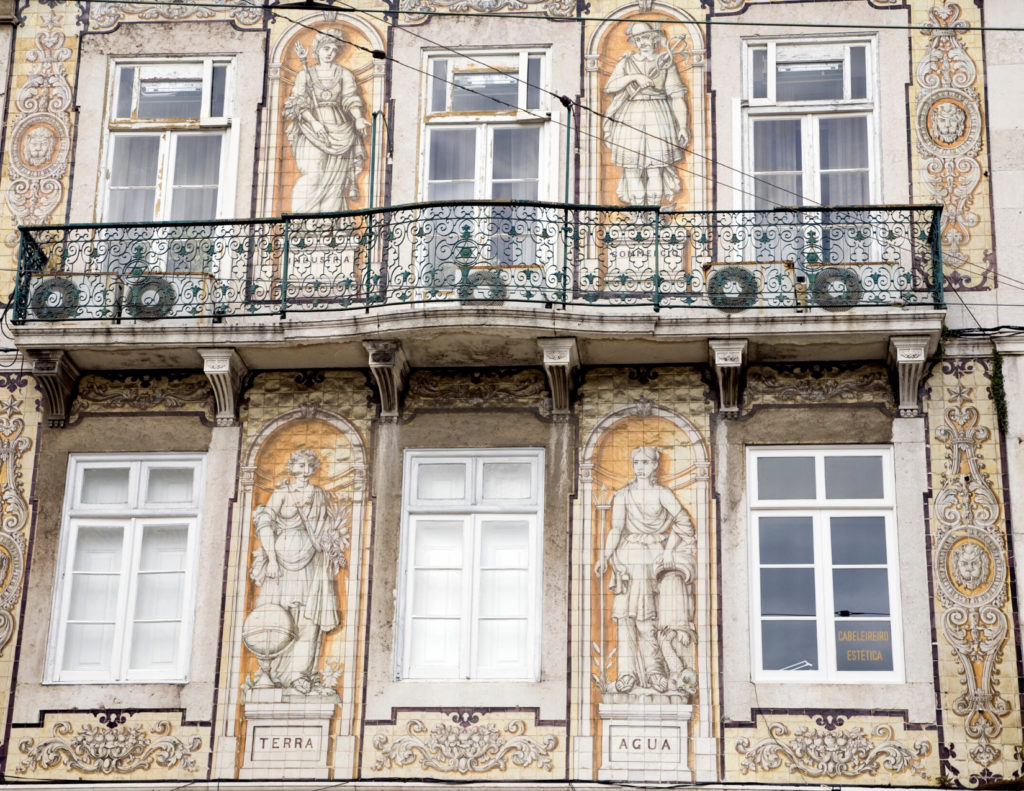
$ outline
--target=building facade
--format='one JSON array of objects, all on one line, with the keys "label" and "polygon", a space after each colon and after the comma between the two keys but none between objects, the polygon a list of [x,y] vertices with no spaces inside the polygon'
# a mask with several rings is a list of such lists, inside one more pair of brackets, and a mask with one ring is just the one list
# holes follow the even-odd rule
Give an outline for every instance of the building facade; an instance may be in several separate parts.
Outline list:
[{"label": "building facade", "polygon": [[491,787],[602,784],[981,786],[1023,778],[1020,528],[1012,520],[1013,493],[1024,491],[1024,310],[1022,132],[1024,12],[1014,0],[516,0],[402,0],[398,3],[24,2],[0,21],[6,85],[0,223],[5,291],[0,447],[0,770],[5,783],[277,788],[477,781]]}]

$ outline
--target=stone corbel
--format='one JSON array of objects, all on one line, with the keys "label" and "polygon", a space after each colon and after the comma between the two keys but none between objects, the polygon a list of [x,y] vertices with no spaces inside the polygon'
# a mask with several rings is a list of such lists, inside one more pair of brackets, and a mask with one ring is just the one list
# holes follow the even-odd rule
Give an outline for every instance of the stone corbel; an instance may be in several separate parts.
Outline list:
[{"label": "stone corbel", "polygon": [[734,416],[738,413],[744,378],[748,343],[747,339],[711,339],[709,343],[710,362],[716,373],[719,391],[720,410],[724,416]]},{"label": "stone corbel", "polygon": [[543,364],[551,392],[552,402],[552,411],[555,416],[568,416],[570,411],[574,372],[579,366],[579,362],[576,339],[571,337],[552,337],[548,338],[538,338],[538,344],[542,352]]},{"label": "stone corbel", "polygon": [[377,385],[381,401],[381,419],[392,423],[398,419],[401,399],[408,377],[409,367],[400,342],[396,340],[369,340],[362,342],[369,355],[369,367]]},{"label": "stone corbel", "polygon": [[889,364],[893,368],[898,388],[896,394],[900,417],[914,417],[919,416],[918,394],[927,357],[930,340],[928,336],[895,336],[890,338],[889,351]]},{"label": "stone corbel", "polygon": [[31,354],[32,366],[32,374],[43,390],[47,409],[49,427],[64,427],[79,375],[79,371],[66,352],[62,350],[45,350]]},{"label": "stone corbel", "polygon": [[210,382],[214,394],[216,411],[214,423],[218,426],[231,426],[237,422],[237,407],[242,381],[249,371],[234,348],[202,348],[197,350],[204,360],[204,372]]}]

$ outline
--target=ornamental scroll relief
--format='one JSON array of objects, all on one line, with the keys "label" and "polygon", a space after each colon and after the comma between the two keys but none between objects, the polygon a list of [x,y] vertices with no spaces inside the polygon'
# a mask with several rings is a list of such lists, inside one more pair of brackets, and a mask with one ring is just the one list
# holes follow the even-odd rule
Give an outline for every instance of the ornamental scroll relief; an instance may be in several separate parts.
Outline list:
[{"label": "ornamental scroll relief", "polygon": [[549,17],[562,18],[573,16],[576,11],[576,0],[401,0],[400,10],[407,15],[407,20],[411,22],[424,22],[430,13],[440,10],[454,13],[472,11],[483,13],[511,12],[526,11],[533,5]]},{"label": "ornamental scroll relief", "polygon": [[[25,54],[25,60],[37,66],[19,90],[15,102],[18,113],[12,122],[8,174],[11,180],[5,198],[16,225],[47,224],[64,197],[63,179],[67,172],[70,144],[72,90],[68,81],[65,63],[72,58],[72,50],[65,46],[66,37],[62,30],[62,18],[51,11],[42,17],[41,24],[43,29],[35,38],[36,47]],[[12,248],[17,242],[17,232],[12,232],[4,240]]]},{"label": "ornamental scroll relief", "polygon": [[959,665],[963,691],[952,703],[952,711],[963,719],[967,737],[976,743],[968,750],[972,759],[983,766],[992,765],[1003,754],[997,743],[1003,727],[1002,718],[1010,713],[1011,705],[997,690],[997,669],[1011,626],[1003,608],[1007,595],[1007,566],[1003,534],[999,522],[1001,508],[982,459],[982,446],[991,436],[988,428],[979,424],[979,410],[970,403],[972,388],[959,385],[949,390],[951,405],[944,410],[945,425],[935,428],[935,438],[945,446],[945,460],[940,489],[935,498],[934,513],[938,527],[935,540],[934,569],[937,597],[945,608],[941,616],[941,631]]},{"label": "ornamental scroll relief", "polygon": [[981,287],[985,285],[987,271],[980,276],[961,270],[968,262],[968,248],[972,231],[979,222],[979,216],[973,209],[975,193],[980,181],[982,168],[977,159],[982,143],[981,101],[976,89],[977,69],[962,40],[962,36],[971,26],[961,16],[961,6],[947,1],[930,9],[922,33],[930,37],[925,52],[916,69],[916,79],[922,90],[918,95],[915,125],[918,152],[924,157],[922,178],[933,199],[943,205],[941,229],[946,276],[962,286]]},{"label": "ornamental scroll relief", "polygon": [[26,757],[15,770],[19,774],[63,766],[68,770],[83,774],[126,774],[151,768],[154,763],[165,768],[180,767],[188,772],[198,772],[200,768],[193,757],[202,747],[202,737],[194,735],[183,740],[174,735],[170,722],[163,720],[155,722],[148,729],[142,725],[119,724],[125,718],[119,717],[100,725],[83,724],[76,732],[70,721],[57,721],[52,728],[52,736],[36,742],[33,738],[22,739],[18,747]]},{"label": "ornamental scroll relief", "polygon": [[421,768],[466,775],[506,769],[509,761],[520,768],[535,764],[540,769],[551,771],[554,766],[550,754],[558,745],[557,737],[549,734],[539,740],[527,735],[525,721],[512,719],[503,729],[493,724],[479,723],[479,716],[455,713],[450,716],[454,724],[442,722],[430,728],[418,719],[410,720],[406,727],[406,733],[393,739],[390,744],[388,735],[378,734],[373,741],[374,748],[381,753],[373,767],[377,771],[410,765],[418,759]]},{"label": "ornamental scroll relief", "polygon": [[[121,2],[102,2],[91,4],[89,10],[89,19],[90,29],[94,31],[103,31],[110,30],[132,17],[140,21],[165,20],[169,21],[200,20],[223,18],[223,12],[208,3],[200,4],[179,0],[162,4]],[[244,4],[224,3],[224,11],[230,11],[229,18],[241,26],[248,27],[260,25],[264,17],[264,10],[258,5],[251,7]]]},{"label": "ornamental scroll relief", "polygon": [[[25,569],[27,542],[24,531],[28,521],[28,506],[25,499],[21,460],[32,444],[30,439],[24,436],[25,422],[21,409],[23,401],[15,398],[13,394],[5,400],[0,400],[0,467],[4,473],[0,481],[0,499],[3,505],[0,521],[0,657],[13,634],[15,623],[14,613],[20,600]],[[25,387],[28,382],[24,377],[9,375],[0,379],[7,389]]]},{"label": "ornamental scroll relief", "polygon": [[776,722],[768,725],[769,736],[752,745],[747,738],[738,739],[734,747],[744,756],[740,766],[743,773],[774,770],[784,765],[790,772],[814,778],[852,778],[867,774],[873,776],[881,769],[895,773],[908,772],[926,779],[925,769],[920,759],[930,753],[931,747],[928,741],[923,739],[915,742],[912,749],[896,741],[893,726],[880,724],[872,730],[871,735],[881,740],[876,742],[859,727],[840,729],[826,727],[823,731],[805,727],[797,727],[787,742],[783,740],[791,734],[784,723]]}]

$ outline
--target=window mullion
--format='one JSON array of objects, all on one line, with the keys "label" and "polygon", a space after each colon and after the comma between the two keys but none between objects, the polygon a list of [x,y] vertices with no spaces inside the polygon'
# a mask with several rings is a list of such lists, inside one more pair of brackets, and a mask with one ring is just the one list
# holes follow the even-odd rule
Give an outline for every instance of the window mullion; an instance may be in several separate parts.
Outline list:
[{"label": "window mullion", "polygon": [[766,65],[767,89],[767,102],[776,103],[776,46],[775,42],[768,42],[767,47]]},{"label": "window mullion", "polygon": [[460,677],[466,679],[475,678],[477,674],[478,644],[478,618],[477,605],[479,589],[479,566],[480,542],[479,515],[468,515],[464,523],[464,539],[462,587],[463,597],[460,643],[462,647],[461,657]]},{"label": "window mullion", "polygon": [[118,591],[118,603],[116,614],[112,664],[112,680],[119,681],[125,680],[129,664],[128,653],[131,648],[130,632],[134,614],[135,592],[135,571],[138,567],[138,554],[141,542],[136,537],[137,523],[135,519],[126,519],[124,523],[124,533],[122,539],[122,560]]}]

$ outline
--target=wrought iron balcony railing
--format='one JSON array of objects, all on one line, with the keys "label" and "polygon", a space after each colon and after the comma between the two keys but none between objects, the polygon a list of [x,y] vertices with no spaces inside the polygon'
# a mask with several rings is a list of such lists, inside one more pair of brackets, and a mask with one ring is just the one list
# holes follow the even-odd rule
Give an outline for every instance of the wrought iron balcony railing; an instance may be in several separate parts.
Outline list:
[{"label": "wrought iron balcony railing", "polygon": [[23,227],[13,311],[15,323],[80,320],[107,321],[182,319],[217,321],[248,316],[370,309],[385,306],[451,302],[467,304],[527,303],[574,306],[648,306],[654,309],[712,308],[730,312],[764,309],[820,308],[833,311],[861,307],[917,305],[943,306],[939,206],[792,208],[764,211],[683,212],[522,202],[457,202],[409,205],[328,215],[291,215],[273,219],[152,224]]}]

